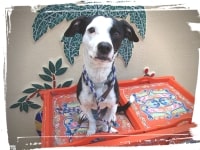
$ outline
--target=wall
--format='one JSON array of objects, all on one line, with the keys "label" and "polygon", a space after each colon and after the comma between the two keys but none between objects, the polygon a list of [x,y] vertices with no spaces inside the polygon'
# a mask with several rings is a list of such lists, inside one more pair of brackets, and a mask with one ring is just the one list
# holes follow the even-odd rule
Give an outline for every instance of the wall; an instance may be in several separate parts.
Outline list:
[{"label": "wall", "polygon": [[[18,147],[29,147],[31,141],[40,141],[35,131],[34,118],[38,110],[31,109],[28,113],[20,112],[19,109],[9,109],[10,106],[23,96],[22,91],[34,83],[40,83],[42,82],[38,75],[38,74],[43,73],[42,67],[47,66],[50,59],[53,63],[61,57],[64,66],[68,67],[66,74],[58,78],[58,82],[61,82],[67,79],[73,79],[73,84],[76,84],[82,71],[82,57],[80,56],[75,58],[75,62],[73,66],[70,65],[64,55],[63,48],[63,44],[60,42],[63,34],[69,25],[69,22],[63,21],[51,30],[50,30],[36,42],[32,39],[32,26],[36,13],[32,12],[30,7],[15,7],[10,17],[11,31],[7,37],[8,45],[7,50],[6,95],[7,121],[9,139],[10,145],[18,145]],[[198,32],[192,32],[187,23],[190,22],[200,22],[198,18],[198,14],[196,10],[157,10],[148,8],[146,12],[147,18],[147,27],[146,38],[137,43],[134,44],[133,55],[129,63],[128,67],[124,68],[124,62],[118,57],[116,61],[118,79],[121,80],[135,78],[143,75],[143,70],[145,66],[149,66],[151,71],[155,71],[157,76],[173,75],[179,83],[185,87],[190,92],[194,95],[196,86],[198,62],[198,49],[200,45],[199,39],[200,37]],[[35,98],[34,103],[42,104],[41,98]]]}]

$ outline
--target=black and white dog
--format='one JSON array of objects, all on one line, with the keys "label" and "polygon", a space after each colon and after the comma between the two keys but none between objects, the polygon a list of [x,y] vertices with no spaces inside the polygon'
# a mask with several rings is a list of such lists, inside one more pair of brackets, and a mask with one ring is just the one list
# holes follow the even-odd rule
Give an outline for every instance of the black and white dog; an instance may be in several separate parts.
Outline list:
[{"label": "black and white dog", "polygon": [[[115,73],[114,61],[118,50],[120,46],[123,39],[126,38],[131,41],[138,42],[139,40],[132,27],[132,26],[123,20],[117,20],[113,18],[101,16],[89,17],[82,16],[72,21],[72,22],[67,30],[64,34],[64,36],[71,37],[78,33],[83,35],[82,43],[83,49],[84,69],[77,86],[77,97],[80,103],[80,107],[88,119],[89,121],[89,127],[87,131],[87,135],[91,135],[96,133],[96,122],[97,120],[94,115],[92,110],[97,110],[98,117],[104,125],[103,131],[108,132],[117,132],[117,130],[108,126],[109,122],[116,120],[116,113],[118,108],[119,94],[118,84],[117,79]],[[131,104],[127,104],[126,107],[127,107]]]}]

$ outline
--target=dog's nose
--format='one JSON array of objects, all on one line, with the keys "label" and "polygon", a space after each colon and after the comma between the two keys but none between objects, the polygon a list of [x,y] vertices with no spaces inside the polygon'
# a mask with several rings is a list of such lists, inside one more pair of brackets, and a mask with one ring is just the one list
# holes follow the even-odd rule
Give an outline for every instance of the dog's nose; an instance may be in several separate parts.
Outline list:
[{"label": "dog's nose", "polygon": [[109,54],[110,50],[111,52],[112,47],[110,43],[106,42],[100,42],[97,47],[98,48],[98,52],[101,54],[105,55]]}]

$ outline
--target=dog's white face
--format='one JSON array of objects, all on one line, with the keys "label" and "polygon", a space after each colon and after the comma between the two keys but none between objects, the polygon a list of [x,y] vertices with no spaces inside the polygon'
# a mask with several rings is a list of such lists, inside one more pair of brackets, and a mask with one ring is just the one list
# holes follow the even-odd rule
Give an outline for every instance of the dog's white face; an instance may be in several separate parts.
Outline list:
[{"label": "dog's white face", "polygon": [[113,25],[113,21],[111,18],[107,18],[100,16],[95,18],[94,18],[91,23],[87,26],[84,34],[82,44],[83,42],[84,50],[86,51],[85,55],[88,55],[88,59],[91,59],[91,61],[111,62],[114,60],[114,50],[110,34],[110,32],[109,32]]}]

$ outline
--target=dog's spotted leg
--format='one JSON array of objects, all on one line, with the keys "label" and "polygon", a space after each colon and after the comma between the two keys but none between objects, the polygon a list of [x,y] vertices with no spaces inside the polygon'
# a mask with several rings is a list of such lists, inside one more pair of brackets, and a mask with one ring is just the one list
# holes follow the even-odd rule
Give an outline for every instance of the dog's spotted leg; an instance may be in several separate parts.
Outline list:
[{"label": "dog's spotted leg", "polygon": [[96,121],[94,120],[89,120],[89,127],[87,131],[87,136],[88,136],[92,135],[96,133]]},{"label": "dog's spotted leg", "polygon": [[87,136],[89,136],[96,133],[96,121],[93,116],[91,109],[90,108],[92,107],[88,107],[84,105],[82,105],[80,106],[84,114],[86,115],[89,122],[89,126],[87,132]]},{"label": "dog's spotted leg", "polygon": [[111,127],[109,130],[109,124],[107,124],[112,122],[110,121],[116,121],[116,113],[118,105],[116,104],[115,103],[112,107],[108,107],[108,108],[105,115],[104,115],[103,119],[104,123],[103,130],[105,132],[113,133],[117,133],[118,132],[115,128]]}]

